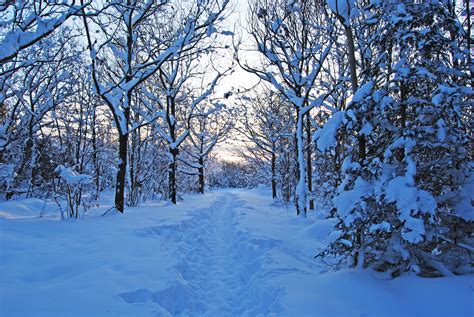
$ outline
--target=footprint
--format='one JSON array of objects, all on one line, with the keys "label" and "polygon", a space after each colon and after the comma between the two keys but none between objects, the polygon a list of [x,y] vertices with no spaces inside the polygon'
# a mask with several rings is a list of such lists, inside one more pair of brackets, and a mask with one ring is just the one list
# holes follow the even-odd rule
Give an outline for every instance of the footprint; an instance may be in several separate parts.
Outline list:
[{"label": "footprint", "polygon": [[161,291],[153,293],[152,297],[152,301],[158,304],[165,309],[174,316],[182,314],[186,312],[186,311],[195,313],[204,311],[203,305],[198,305],[193,298],[195,297],[193,291],[189,285],[183,282],[179,281],[173,285]]},{"label": "footprint", "polygon": [[161,244],[173,244],[172,250],[178,260],[173,270],[178,278],[169,287],[156,291],[142,289],[118,294],[126,303],[155,303],[164,314],[177,315],[205,315],[216,316],[280,314],[282,309],[278,302],[282,290],[277,286],[262,284],[262,279],[268,272],[265,267],[268,252],[281,245],[281,241],[251,236],[247,231],[237,229],[239,210],[238,205],[245,204],[232,195],[217,200],[211,207],[193,211],[191,217],[178,224],[147,227],[136,233],[141,236],[159,238]]},{"label": "footprint", "polygon": [[150,290],[146,289],[137,289],[139,290],[128,292],[126,292],[118,294],[125,302],[130,303],[143,303],[147,302],[151,300],[153,294]]}]

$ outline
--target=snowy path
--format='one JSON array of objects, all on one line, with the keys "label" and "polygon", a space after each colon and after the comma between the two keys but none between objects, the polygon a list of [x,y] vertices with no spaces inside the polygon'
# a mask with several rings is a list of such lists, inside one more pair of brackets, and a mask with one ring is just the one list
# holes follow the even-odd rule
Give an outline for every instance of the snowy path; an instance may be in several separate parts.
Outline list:
[{"label": "snowy path", "polygon": [[174,244],[177,251],[175,255],[180,258],[179,264],[174,267],[175,282],[164,290],[154,292],[145,288],[120,294],[127,303],[141,303],[150,301],[157,303],[167,311],[157,310],[163,314],[182,315],[233,316],[277,313],[282,310],[278,302],[278,295],[280,291],[276,288],[270,288],[260,281],[263,277],[262,266],[266,253],[277,244],[269,239],[257,239],[237,230],[234,207],[244,203],[236,194],[224,193],[210,207],[192,212],[194,216],[180,224],[153,228],[149,228],[149,232],[160,237],[170,245]]},{"label": "snowy path", "polygon": [[56,218],[37,218],[44,202],[37,200],[0,202],[0,316],[16,317],[31,316],[47,317],[118,316],[287,316],[427,316],[474,317],[474,275],[427,279],[409,275],[392,280],[381,274],[368,270],[334,269],[312,256],[334,236],[334,219],[324,219],[322,211],[314,211],[305,218],[295,217],[292,205],[287,207],[274,201],[268,188],[250,189],[228,189],[210,192],[205,195],[185,195],[183,201],[176,205],[151,201],[138,208],[129,208],[124,215],[112,214],[101,216],[111,203],[105,198],[102,207],[93,210],[81,221],[60,221]]}]

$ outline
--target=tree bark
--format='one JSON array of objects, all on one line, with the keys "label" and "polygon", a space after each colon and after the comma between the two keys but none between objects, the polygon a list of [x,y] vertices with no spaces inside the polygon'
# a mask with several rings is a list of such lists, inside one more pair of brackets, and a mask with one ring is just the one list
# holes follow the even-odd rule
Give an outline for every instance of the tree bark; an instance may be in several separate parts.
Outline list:
[{"label": "tree bark", "polygon": [[[400,124],[402,131],[402,133],[405,133],[406,124],[407,118],[407,114],[406,112],[407,108],[406,101],[408,94],[408,90],[406,84],[402,83],[400,83]],[[397,159],[401,162],[405,159],[405,152],[404,147],[400,147],[402,148],[397,149],[396,155]]]},{"label": "tree bark", "polygon": [[177,160],[178,150],[176,149],[170,148],[169,150],[171,154],[172,158],[172,160],[169,165],[169,197],[172,203],[175,204],[177,203],[177,193],[176,182]]},{"label": "tree bark", "polygon": [[472,61],[471,48],[471,40],[472,42],[471,33],[471,27],[472,29],[471,20],[471,10],[470,6],[471,4],[471,0],[465,0],[467,24],[466,37],[467,46],[468,54],[468,60],[470,75],[471,87],[474,87],[474,66]]},{"label": "tree bark", "polygon": [[[307,148],[307,157],[306,161],[307,165],[307,175],[308,191],[311,195],[312,191],[312,160],[311,139],[311,125],[310,114],[309,111],[306,117],[306,126]],[[314,209],[314,200],[310,198],[309,203],[309,209],[312,210]]]},{"label": "tree bark", "polygon": [[[141,139],[140,128],[137,128],[132,132],[131,137],[131,145],[129,151],[130,151],[129,168],[130,182],[129,187],[130,189],[127,200],[128,206],[137,206],[139,202],[140,186],[140,166],[141,162],[140,155],[140,143]],[[137,112],[135,115],[135,121],[138,122],[139,120],[139,116]]]},{"label": "tree bark", "polygon": [[[19,187],[24,178],[27,167],[34,168],[31,165],[33,156],[34,140],[33,141],[34,135],[34,129],[33,131],[34,126],[33,122],[34,118],[33,117],[29,119],[28,130],[28,137],[23,148],[23,154],[21,163],[19,167],[15,172],[15,175],[13,179],[13,186],[7,190],[5,198],[8,200],[12,198],[15,194],[15,190]],[[34,106],[33,104],[31,110],[34,114]],[[30,182],[32,181],[30,178]]]},{"label": "tree bark", "polygon": [[200,167],[198,168],[199,180],[199,192],[202,194],[204,194],[205,181],[204,174],[204,161],[203,157],[199,157],[199,165]]},{"label": "tree bark", "polygon": [[127,158],[127,154],[128,134],[123,134],[119,133],[119,161],[117,175],[116,184],[115,203],[115,207],[119,212],[124,213],[124,195],[126,174]]},{"label": "tree bark", "polygon": [[297,109],[297,119],[296,140],[297,160],[298,182],[296,187],[295,198],[296,207],[297,211],[297,216],[302,214],[306,217],[306,188],[306,170],[304,155],[303,125],[303,118],[301,113],[301,109]]},{"label": "tree bark", "polygon": [[[169,149],[169,153],[171,154],[172,160],[169,165],[168,181],[169,189],[169,198],[173,204],[177,203],[176,175],[177,169],[177,157],[179,150],[174,145],[170,144]],[[175,113],[175,100],[173,96],[167,96],[167,118],[169,129],[170,137],[173,143],[176,141],[175,120],[176,120]]]},{"label": "tree bark", "polygon": [[353,92],[354,93],[357,91],[358,87],[357,72],[356,68],[355,49],[353,34],[352,30],[350,26],[344,26],[345,31],[346,35],[348,48],[349,52],[349,64],[350,68],[351,84]]},{"label": "tree bark", "polygon": [[[122,213],[124,212],[125,193],[125,186],[128,157],[128,141],[129,135],[128,131],[130,120],[130,109],[132,97],[132,91],[128,90],[123,104],[124,108],[123,112],[125,119],[124,123],[125,127],[124,132],[119,125],[121,124],[120,120],[116,119],[117,126],[119,133],[119,160],[116,185],[115,208]],[[131,13],[128,18],[129,19],[127,27],[127,42],[126,46],[127,50],[127,73],[125,76],[125,83],[127,84],[131,81],[133,77],[131,73],[133,52],[133,42],[134,44],[133,36],[134,34],[131,21]],[[128,0],[127,5],[132,4]],[[114,116],[118,116],[114,112]]]},{"label": "tree bark", "polygon": [[92,132],[92,157],[94,169],[95,177],[95,197],[96,205],[98,206],[99,195],[100,191],[100,167],[98,157],[97,136],[97,118],[96,109],[93,109],[93,113]]},{"label": "tree bark", "polygon": [[[352,29],[349,25],[344,27],[347,39],[347,43],[349,52],[349,63],[350,67],[351,83],[353,94],[355,94],[358,89],[358,84],[356,66],[355,51],[355,47]],[[359,163],[363,166],[365,161],[366,153],[366,141],[364,135],[358,136],[359,154]]]},{"label": "tree bark", "polygon": [[[349,52],[349,62],[351,79],[351,83],[353,94],[355,94],[358,89],[358,84],[356,66],[355,52],[355,48],[353,34],[351,27],[347,25],[344,26],[346,35],[348,48]],[[360,228],[356,230],[355,237],[356,250],[354,255],[353,262],[353,266],[357,267],[364,264],[359,262],[361,257],[361,253],[362,233]],[[358,148],[359,162],[362,167],[366,158],[366,141],[364,135],[359,135],[357,139],[358,139]]]},{"label": "tree bark", "polygon": [[271,174],[272,194],[272,198],[275,199],[277,198],[277,190],[276,171],[276,156],[274,148],[271,155]]}]

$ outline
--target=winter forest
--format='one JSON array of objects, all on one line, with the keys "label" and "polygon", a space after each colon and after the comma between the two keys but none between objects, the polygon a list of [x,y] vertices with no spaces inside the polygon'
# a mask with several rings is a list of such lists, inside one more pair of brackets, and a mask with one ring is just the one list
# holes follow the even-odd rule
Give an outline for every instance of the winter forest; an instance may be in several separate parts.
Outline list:
[{"label": "winter forest", "polygon": [[474,316],[474,147],[473,116],[474,54],[472,26],[474,2],[467,0],[16,0],[0,2],[0,316]]}]

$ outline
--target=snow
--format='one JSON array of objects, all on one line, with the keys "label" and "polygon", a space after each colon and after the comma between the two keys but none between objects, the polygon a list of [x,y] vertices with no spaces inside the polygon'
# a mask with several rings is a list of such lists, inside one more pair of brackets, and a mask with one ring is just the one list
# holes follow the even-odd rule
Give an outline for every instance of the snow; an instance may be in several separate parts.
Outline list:
[{"label": "snow", "polygon": [[297,159],[298,163],[297,166],[299,173],[298,182],[296,186],[295,193],[295,200],[297,205],[297,209],[300,213],[300,215],[304,215],[306,218],[306,207],[307,191],[305,178],[306,174],[306,168],[304,156],[303,126],[303,114],[300,108],[299,113],[297,120],[296,141],[297,151]]},{"label": "snow", "polygon": [[366,97],[370,94],[374,86],[374,82],[373,81],[369,81],[360,87],[355,93],[352,98],[352,103],[356,103],[360,102]]},{"label": "snow", "polygon": [[346,119],[345,118],[345,112],[340,111],[333,114],[331,118],[326,122],[322,128],[316,131],[313,135],[313,139],[316,143],[319,150],[323,152],[327,150],[331,147],[335,146],[336,140],[336,134],[341,125],[345,123]]},{"label": "snow", "polygon": [[445,122],[442,118],[438,120],[436,124],[437,126],[437,138],[439,142],[441,142],[445,141],[446,137],[446,124]]},{"label": "snow", "polygon": [[47,209],[54,212],[55,207],[55,203],[46,202],[42,200],[34,198],[29,198],[18,201],[12,200],[0,203],[0,218],[11,219],[27,219],[36,218],[40,215],[43,210]]},{"label": "snow", "polygon": [[416,145],[416,142],[411,138],[402,136],[398,138],[388,147],[384,153],[384,157],[387,159],[391,157],[393,153],[392,150],[395,149],[403,147],[405,148],[405,153],[409,154]]},{"label": "snow", "polygon": [[350,20],[349,21],[350,16],[350,10],[354,8],[355,6],[354,1],[352,0],[327,0],[327,3],[330,9],[335,13],[342,17],[344,21],[342,22],[348,27]]},{"label": "snow", "polygon": [[361,135],[369,136],[373,129],[373,127],[371,123],[370,122],[366,122],[362,128],[359,132],[360,136]]},{"label": "snow", "polygon": [[77,172],[70,168],[59,165],[55,170],[65,182],[69,185],[85,185],[90,184],[92,180],[90,175],[82,174],[77,173]]},{"label": "snow", "polygon": [[400,215],[400,219],[402,220],[404,229],[402,235],[404,239],[412,243],[417,243],[422,241],[425,234],[425,230],[423,220],[413,216],[421,213],[430,214],[434,214],[437,205],[435,200],[429,192],[415,188],[413,177],[405,175],[396,177],[389,182],[387,187],[385,190],[385,200],[388,202],[395,202]]},{"label": "snow", "polygon": [[443,93],[439,93],[434,96],[433,95],[432,102],[435,106],[440,106],[442,101],[443,101],[443,95],[444,97]]},{"label": "snow", "polygon": [[[468,179],[461,189],[460,194],[456,207],[457,215],[463,219],[467,221],[474,221],[474,208],[473,204],[474,200],[474,173],[471,173]],[[473,168],[472,163],[469,167],[472,169]]]},{"label": "snow", "polygon": [[385,221],[381,221],[383,222],[376,224],[372,224],[369,228],[369,232],[373,233],[373,232],[377,231],[381,231],[390,232],[392,228],[391,229],[391,225],[387,222]]},{"label": "snow", "polygon": [[369,194],[370,186],[362,177],[358,177],[355,181],[353,189],[349,190],[343,191],[335,197],[334,196],[333,202],[334,206],[338,211],[342,215],[348,215],[352,209],[353,210],[356,205],[361,203],[361,198]]},{"label": "snow", "polygon": [[333,268],[312,257],[338,235],[333,229],[337,219],[324,219],[322,211],[310,212],[307,218],[295,217],[293,208],[274,204],[268,188],[261,187],[254,190],[220,190],[203,195],[184,195],[184,201],[175,206],[162,202],[149,202],[138,208],[128,208],[124,214],[110,213],[105,217],[99,216],[112,204],[113,196],[104,195],[102,208],[92,208],[83,220],[59,221],[52,211],[53,205],[46,204],[46,219],[37,217],[45,202],[30,199],[0,203],[0,316],[201,316],[270,315],[277,316],[472,316],[473,308],[472,299],[473,275],[428,279],[408,275],[392,280],[385,275],[369,270],[343,270],[334,272]]},{"label": "snow", "polygon": [[33,17],[38,21],[36,30],[28,32],[17,30],[11,31],[5,35],[3,40],[0,44],[1,49],[0,53],[0,60],[7,60],[18,53],[21,49],[21,48],[29,46],[35,43],[38,39],[43,37],[55,29],[58,25],[62,24],[68,15],[65,14],[64,16],[57,18],[59,19],[42,20],[40,16]]},{"label": "snow", "polygon": [[386,200],[390,202],[397,202],[397,208],[403,212],[410,213],[410,211],[418,209],[417,202],[417,190],[414,186],[412,177],[400,176],[391,180],[388,185],[386,191]]}]

